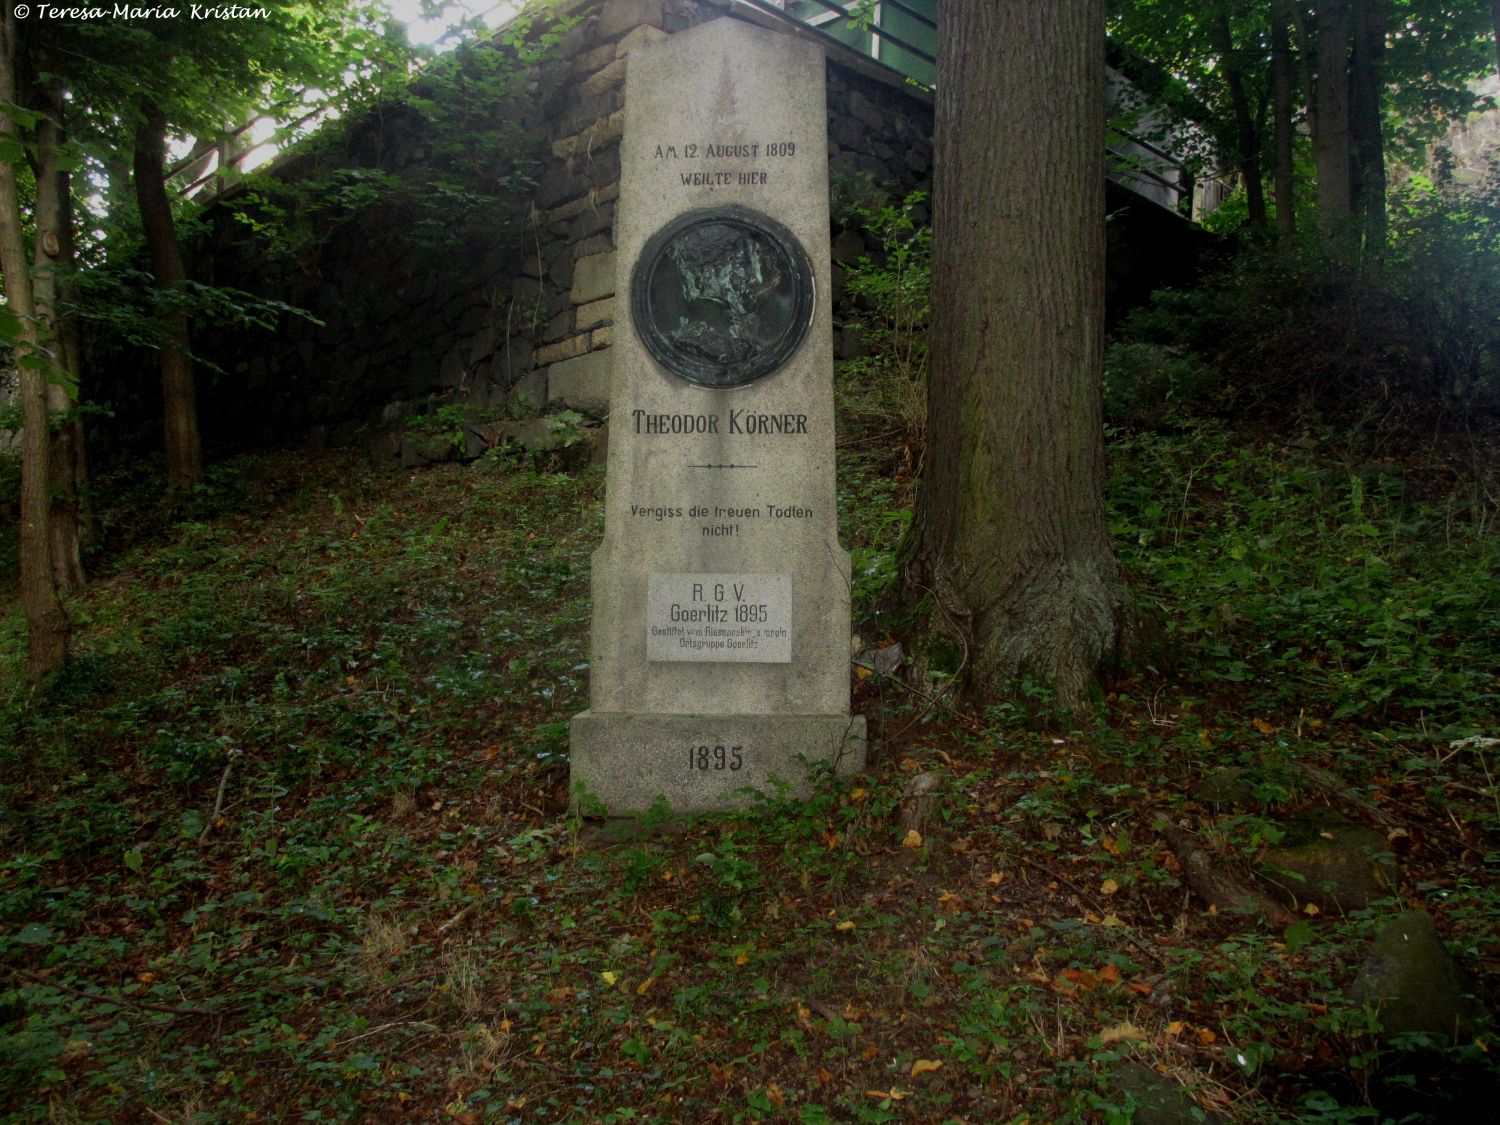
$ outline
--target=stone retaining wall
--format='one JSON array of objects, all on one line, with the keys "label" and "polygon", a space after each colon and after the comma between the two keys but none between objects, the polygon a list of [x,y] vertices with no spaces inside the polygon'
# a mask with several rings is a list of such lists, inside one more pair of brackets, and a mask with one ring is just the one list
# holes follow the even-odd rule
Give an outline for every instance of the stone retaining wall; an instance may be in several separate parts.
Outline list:
[{"label": "stone retaining wall", "polygon": [[[437,401],[496,411],[520,397],[569,405],[597,418],[608,412],[608,354],[615,314],[613,226],[619,174],[625,76],[633,50],[726,12],[728,0],[575,0],[561,11],[573,23],[550,60],[535,67],[535,102],[521,110],[540,164],[529,199],[517,197],[525,219],[492,238],[477,236],[444,261],[414,250],[392,253],[387,223],[399,223],[402,216],[373,214],[327,240],[312,261],[271,268],[229,214],[232,198],[220,210],[212,260],[215,282],[275,296],[313,311],[322,326],[289,317],[276,337],[250,332],[219,333],[198,344],[225,372],[204,397],[205,429],[221,441],[259,444],[273,439],[348,444],[374,429],[395,431],[419,403]],[[931,98],[853,52],[830,46],[828,73],[830,184],[836,194],[862,179],[899,194],[928,187],[932,156]],[[422,135],[381,122],[370,144],[381,150],[381,168],[406,168],[424,159]],[[837,259],[853,259],[866,248],[859,235],[834,232]],[[380,448],[383,456],[402,457],[402,443],[394,438]]]}]

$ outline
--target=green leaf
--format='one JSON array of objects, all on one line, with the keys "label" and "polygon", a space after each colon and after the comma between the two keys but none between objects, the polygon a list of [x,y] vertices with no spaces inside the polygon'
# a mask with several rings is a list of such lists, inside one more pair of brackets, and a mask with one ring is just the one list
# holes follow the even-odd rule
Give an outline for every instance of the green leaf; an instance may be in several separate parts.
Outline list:
[{"label": "green leaf", "polygon": [[1298,949],[1311,943],[1316,937],[1316,929],[1310,921],[1302,920],[1291,925],[1284,931],[1283,939],[1289,952],[1294,952]]},{"label": "green leaf", "polygon": [[11,119],[19,129],[32,130],[41,119],[40,114],[11,102],[0,102],[0,113]]},{"label": "green leaf", "polygon": [[46,924],[32,922],[25,925],[16,936],[16,941],[22,944],[33,945],[39,945],[50,944],[53,940],[52,930]]}]

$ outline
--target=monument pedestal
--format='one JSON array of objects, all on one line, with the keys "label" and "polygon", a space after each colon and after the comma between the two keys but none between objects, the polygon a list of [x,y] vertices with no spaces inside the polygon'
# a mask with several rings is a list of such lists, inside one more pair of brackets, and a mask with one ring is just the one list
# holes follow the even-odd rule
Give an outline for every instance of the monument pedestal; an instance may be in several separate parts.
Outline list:
[{"label": "monument pedestal", "polygon": [[574,716],[571,726],[571,770],[574,802],[582,814],[640,815],[662,800],[676,814],[721,811],[743,807],[756,799],[753,795],[807,797],[815,764],[825,764],[841,777],[863,772],[866,753],[864,716],[840,715],[679,715],[584,712]]},{"label": "monument pedestal", "polygon": [[631,52],[629,58],[617,230],[617,299],[629,308],[617,319],[611,357],[610,422],[604,541],[593,557],[590,709],[572,721],[572,783],[575,805],[584,814],[638,815],[663,802],[674,813],[745,807],[761,795],[807,793],[812,765],[852,774],[865,765],[865,722],[849,715],[850,572],[848,554],[838,545],[835,503],[825,58],[816,45],[724,17]]}]

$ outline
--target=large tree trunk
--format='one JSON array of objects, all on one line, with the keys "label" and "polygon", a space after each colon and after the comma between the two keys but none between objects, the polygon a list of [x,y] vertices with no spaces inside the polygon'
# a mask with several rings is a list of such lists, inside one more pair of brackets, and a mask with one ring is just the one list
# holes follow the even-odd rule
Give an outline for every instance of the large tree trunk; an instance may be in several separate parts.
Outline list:
[{"label": "large tree trunk", "polygon": [[[15,349],[22,414],[22,462],[20,552],[21,600],[28,628],[28,679],[37,684],[59,670],[66,661],[70,627],[54,582],[50,550],[49,448],[44,353],[39,339],[29,266],[22,231],[15,168],[9,161],[0,161],[0,273],[3,277],[7,302],[21,322],[21,337]],[[20,132],[7,107],[16,104],[16,44],[14,14],[9,4],[0,16],[0,137],[18,144]]]},{"label": "large tree trunk", "polygon": [[1316,92],[1318,131],[1314,138],[1314,153],[1318,179],[1318,215],[1320,228],[1329,235],[1347,231],[1352,210],[1351,174],[1352,140],[1350,121],[1348,47],[1350,35],[1349,0],[1317,0],[1318,58]]},{"label": "large tree trunk", "polygon": [[1122,592],[1104,518],[1101,404],[1104,252],[1103,0],[1056,0],[1047,4],[950,0],[940,27],[935,150],[933,296],[929,448],[918,497],[908,575],[935,599],[934,625],[958,633],[965,651],[964,686],[974,697],[994,697],[1023,671],[1052,681],[1063,700],[1076,700],[1117,646],[1123,614]]},{"label": "large tree trunk", "polygon": [[[165,338],[160,354],[164,408],[164,445],[168,483],[174,489],[189,489],[201,479],[201,443],[198,424],[194,378],[186,313],[179,311],[163,312],[161,322]],[[165,121],[149,117],[138,130],[134,156],[134,177],[138,204],[158,290],[169,291],[178,287],[187,277],[165,186]]]},{"label": "large tree trunk", "polygon": [[1275,198],[1277,236],[1283,241],[1290,241],[1296,234],[1294,131],[1293,115],[1294,93],[1287,0],[1275,0],[1271,15],[1271,68]]},{"label": "large tree trunk", "polygon": [[55,582],[63,592],[83,584],[85,578],[81,554],[81,508],[82,428],[74,409],[78,384],[78,352],[76,334],[65,321],[61,298],[73,265],[69,174],[61,164],[65,102],[60,84],[49,83],[36,90],[36,106],[41,116],[36,126],[33,162],[36,180],[33,294],[39,329],[45,333],[56,369],[46,388],[47,408],[52,421],[49,466],[51,503],[49,537]]},{"label": "large tree trunk", "polygon": [[1351,195],[1367,251],[1378,254],[1385,246],[1387,226],[1386,201],[1387,178],[1384,157],[1384,142],[1381,112],[1384,85],[1383,66],[1387,20],[1384,0],[1355,0],[1353,10],[1353,59],[1350,82],[1351,96],[1351,127],[1354,157]]},{"label": "large tree trunk", "polygon": [[1256,231],[1264,230],[1267,215],[1260,159],[1260,138],[1243,79],[1241,60],[1235,50],[1228,10],[1219,6],[1211,17],[1210,24],[1216,51],[1230,96],[1234,122],[1234,146],[1236,163],[1246,188],[1249,223]]}]

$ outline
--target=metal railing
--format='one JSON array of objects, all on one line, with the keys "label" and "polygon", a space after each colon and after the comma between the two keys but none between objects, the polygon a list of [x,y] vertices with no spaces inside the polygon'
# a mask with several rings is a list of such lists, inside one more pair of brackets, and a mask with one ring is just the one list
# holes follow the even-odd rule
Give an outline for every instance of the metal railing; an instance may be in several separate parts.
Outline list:
[{"label": "metal railing", "polygon": [[[887,6],[895,8],[936,31],[937,23],[897,0],[881,0],[881,4],[870,18],[870,30],[880,41],[890,43],[935,66],[936,62],[935,56],[890,32],[883,24],[883,9]],[[843,18],[848,22],[861,23],[866,17],[830,0],[808,0],[827,11]],[[797,18],[789,12],[784,14]]]},{"label": "metal railing", "polygon": [[[782,19],[796,22],[809,31],[845,51],[856,50],[903,81],[928,87],[897,63],[908,60],[884,57],[883,46],[887,44],[934,69],[937,61],[934,53],[887,29],[887,11],[895,12],[919,26],[936,32],[937,21],[903,0],[881,0],[870,8],[861,10],[835,0],[805,0],[848,25],[868,28],[871,37],[868,51],[828,32],[831,20],[812,21],[785,7],[790,0],[736,0],[743,5]],[[1111,178],[1129,188],[1132,180],[1145,181],[1173,197],[1180,211],[1185,194],[1191,190],[1192,178],[1184,173],[1184,161],[1144,137],[1120,129],[1116,135],[1135,149],[1143,150],[1157,166],[1153,167],[1137,154],[1115,145],[1109,148]],[[213,189],[215,182],[227,172],[233,171],[258,145],[236,152],[236,142],[256,124],[253,120],[237,129],[227,131],[211,142],[204,143],[170,168],[168,174],[188,180],[179,191],[188,197]],[[283,131],[296,130],[318,116],[323,109],[314,109]],[[1151,199],[1151,192],[1137,192]]]},{"label": "metal railing", "polygon": [[[1181,211],[1187,193],[1191,191],[1191,177],[1185,174],[1183,161],[1150,140],[1127,130],[1116,130],[1116,135],[1126,146],[1111,146],[1107,151],[1110,161],[1108,173],[1116,182],[1172,209]],[[935,68],[936,59],[933,53],[889,31],[884,25],[887,10],[893,10],[924,27],[936,31],[937,21],[900,0],[881,0],[866,13],[834,0],[805,0],[855,26],[867,26],[872,36],[869,57],[909,81],[917,80],[909,72],[882,55],[879,47],[886,42]],[[844,40],[826,31],[829,21],[814,23],[787,7],[788,0],[739,0],[744,4],[784,19],[796,20],[815,33],[846,50],[860,50]],[[1156,191],[1143,190],[1147,184]]]}]

